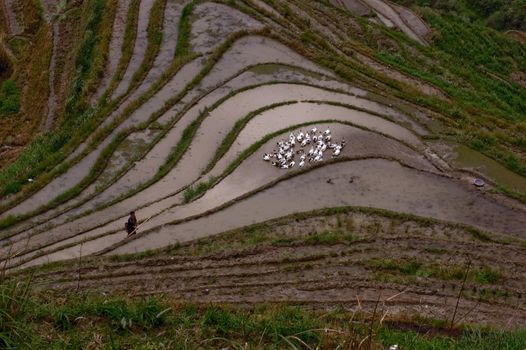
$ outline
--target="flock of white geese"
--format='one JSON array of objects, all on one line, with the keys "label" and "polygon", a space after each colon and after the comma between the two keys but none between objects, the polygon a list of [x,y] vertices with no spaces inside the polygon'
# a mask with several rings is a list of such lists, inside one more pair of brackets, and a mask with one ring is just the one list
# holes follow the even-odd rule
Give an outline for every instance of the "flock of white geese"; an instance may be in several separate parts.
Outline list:
[{"label": "flock of white geese", "polygon": [[[272,165],[281,169],[288,169],[293,167],[297,164],[298,167],[304,167],[307,162],[319,162],[323,161],[324,153],[329,150],[332,151],[332,157],[338,157],[345,146],[344,138],[340,143],[332,142],[332,137],[330,129],[322,131],[315,127],[303,133],[301,130],[296,134],[290,133],[288,141],[282,140],[277,142],[277,150],[273,150],[272,153],[264,153],[263,160],[271,163]],[[294,150],[296,146],[300,146],[298,150]],[[307,152],[307,147],[310,147]]]}]

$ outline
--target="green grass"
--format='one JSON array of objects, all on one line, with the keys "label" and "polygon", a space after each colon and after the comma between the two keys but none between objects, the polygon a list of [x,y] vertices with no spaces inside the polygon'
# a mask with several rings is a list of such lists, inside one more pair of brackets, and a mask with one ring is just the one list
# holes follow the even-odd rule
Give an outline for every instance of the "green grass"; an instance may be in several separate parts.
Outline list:
[{"label": "green grass", "polygon": [[467,277],[467,281],[479,284],[496,284],[504,280],[503,274],[499,271],[483,266],[468,270],[465,266],[452,265],[442,266],[416,260],[404,260],[382,259],[377,259],[366,262],[365,265],[370,267],[377,272],[408,276],[431,278],[435,278],[443,280],[455,280],[460,281],[464,279],[466,273],[468,273]]},{"label": "green grass", "polygon": [[[526,112],[526,90],[513,81],[510,77],[514,72],[525,71],[526,50],[524,46],[477,22],[471,22],[461,15],[453,12],[441,12],[424,7],[423,11],[426,20],[437,32],[431,47],[420,49],[416,56],[413,51],[404,49],[406,39],[396,34],[390,34],[392,40],[396,41],[398,46],[396,50],[379,49],[375,55],[377,59],[402,71],[438,87],[452,99],[454,107],[449,114],[450,122],[453,127],[448,131],[455,134],[461,142],[488,155],[516,173],[526,175],[525,159],[521,155],[526,148],[524,141],[524,116]],[[375,38],[371,37],[370,45]]]},{"label": "green grass", "polygon": [[348,233],[343,231],[337,230],[327,230],[322,232],[313,234],[308,236],[305,240],[306,243],[315,245],[320,244],[331,245],[341,243],[347,243],[352,242],[355,238],[352,233]]},{"label": "green grass", "polygon": [[0,116],[2,115],[15,114],[19,112],[20,108],[20,98],[19,91],[13,80],[8,79],[3,82],[0,86]]},{"label": "green grass", "polygon": [[100,27],[106,7],[106,3],[102,0],[92,0],[89,4],[89,14],[86,26],[83,29],[83,34],[80,43],[75,62],[75,72],[67,99],[66,104],[66,113],[65,122],[69,122],[68,119],[76,118],[86,112],[88,107],[87,102],[83,97],[83,92],[86,80],[93,68],[94,57],[96,52],[96,47],[100,39],[98,36]]},{"label": "green grass", "polygon": [[184,203],[188,203],[194,199],[205,193],[216,181],[216,177],[209,177],[208,180],[200,182],[192,186],[189,186],[183,193],[183,201]]},{"label": "green grass", "polygon": [[[221,348],[242,349],[252,348],[283,349],[315,348],[332,349],[346,345],[353,349],[369,349],[367,340],[361,348],[356,347],[368,334],[372,334],[371,349],[383,349],[397,343],[403,349],[523,349],[526,345],[526,332],[522,330],[502,331],[486,328],[466,328],[459,331],[460,337],[436,336],[431,337],[411,331],[398,330],[381,324],[376,321],[371,323],[360,314],[353,314],[340,308],[329,312],[321,312],[298,306],[257,304],[250,307],[241,307],[222,305],[194,305],[167,298],[131,298],[124,296],[87,293],[53,295],[29,295],[29,283],[17,286],[1,287],[0,293],[0,346],[7,349],[75,349],[98,348],[121,349],[217,349]],[[419,322],[419,327],[429,327]]]},{"label": "green grass", "polygon": [[178,39],[175,51],[175,56],[178,57],[187,55],[191,53],[190,42],[191,29],[190,18],[192,13],[195,5],[194,1],[192,1],[185,6],[182,11],[179,25],[178,34]]}]

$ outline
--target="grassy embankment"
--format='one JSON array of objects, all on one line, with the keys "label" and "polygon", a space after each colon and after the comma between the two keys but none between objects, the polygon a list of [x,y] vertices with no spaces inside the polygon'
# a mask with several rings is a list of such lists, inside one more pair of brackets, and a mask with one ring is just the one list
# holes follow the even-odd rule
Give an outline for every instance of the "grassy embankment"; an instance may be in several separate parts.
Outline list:
[{"label": "grassy embankment", "polygon": [[[2,281],[0,292],[0,340],[17,348],[78,348],[95,347],[151,349],[176,348],[216,348],[220,347],[243,348],[334,348],[341,344],[344,349],[358,349],[357,344],[365,339],[361,349],[382,349],[395,343],[406,349],[522,349],[526,344],[526,332],[522,330],[502,331],[483,328],[456,327],[449,330],[449,320],[431,320],[409,317],[379,322],[382,312],[378,311],[375,316],[365,312],[352,313],[336,307],[328,311],[313,311],[309,308],[286,305],[257,305],[247,306],[209,305],[190,305],[170,297],[140,298],[117,294],[106,295],[89,291],[54,292],[50,291],[29,293],[29,284],[25,284],[27,274],[32,273],[38,281],[41,273],[46,280],[65,269],[76,270],[70,263],[59,262],[12,276],[23,282],[15,284],[16,280]],[[107,264],[130,262],[137,263],[149,257],[155,258],[215,256],[245,248],[250,251],[251,247],[294,247],[306,244],[315,247],[346,245],[350,248],[357,243],[371,242],[370,238],[390,237],[393,230],[411,237],[426,228],[434,232],[438,227],[457,236],[471,237],[475,245],[480,243],[467,229],[413,216],[363,208],[336,208],[307,213],[302,213],[237,230],[217,236],[167,248],[154,254],[150,252],[108,258]],[[428,279],[441,281],[461,281],[466,273],[465,267],[447,269],[409,260],[403,261],[384,259],[362,262],[385,278],[413,277],[418,278],[401,282],[405,285],[425,284]],[[283,230],[273,231],[280,226],[324,216],[337,218],[334,229],[314,233],[298,232],[283,235]],[[475,263],[467,276],[467,282],[489,287],[504,283],[509,276]],[[103,263],[105,258],[87,258],[81,265],[88,270]],[[448,260],[449,251],[420,247],[442,260]],[[345,213],[355,213],[370,216],[371,222],[356,221]],[[372,341],[369,348],[368,335]]]},{"label": "grassy embankment", "polygon": [[[0,293],[0,306],[2,322],[0,328],[0,341],[6,349],[56,348],[69,349],[104,348],[117,349],[212,349],[225,348],[242,349],[253,348],[257,349],[272,348],[298,349],[302,348],[383,349],[395,343],[406,349],[520,349],[526,346],[526,331],[500,331],[489,329],[469,328],[452,331],[453,337],[445,335],[425,336],[426,330],[441,329],[434,321],[420,322],[412,327],[421,332],[402,330],[380,323],[378,314],[372,321],[359,314],[353,314],[343,309],[337,309],[327,312],[318,312],[295,306],[283,305],[258,305],[246,308],[226,305],[199,306],[188,304],[180,304],[168,298],[131,299],[123,296],[107,296],[80,293],[62,296],[59,300],[28,295],[23,284],[17,287],[4,285]],[[13,298],[13,293],[23,291]]]}]

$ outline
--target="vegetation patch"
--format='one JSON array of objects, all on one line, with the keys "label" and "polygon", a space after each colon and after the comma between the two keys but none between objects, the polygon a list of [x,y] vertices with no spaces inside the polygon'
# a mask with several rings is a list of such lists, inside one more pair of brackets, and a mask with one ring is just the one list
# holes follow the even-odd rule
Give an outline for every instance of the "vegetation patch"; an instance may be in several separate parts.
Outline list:
[{"label": "vegetation patch", "polygon": [[87,293],[52,295],[30,295],[30,282],[14,285],[3,285],[0,289],[0,341],[2,348],[23,349],[46,348],[69,348],[73,349],[98,348],[127,349],[171,349],[266,348],[293,349],[305,348],[382,349],[395,344],[408,349],[494,349],[498,348],[519,349],[526,346],[526,331],[501,331],[473,328],[458,329],[456,337],[444,336],[427,337],[412,330],[404,330],[392,328],[376,319],[368,320],[363,313],[351,313],[340,308],[327,312],[321,312],[298,306],[284,304],[275,306],[260,304],[250,307],[214,305],[177,304],[170,298],[131,298],[124,296]]},{"label": "vegetation patch", "polygon": [[19,112],[20,108],[20,100],[19,91],[14,81],[9,79],[3,82],[0,87],[0,115],[15,114]]},{"label": "vegetation patch", "polygon": [[443,280],[455,280],[460,281],[466,278],[467,281],[479,284],[495,284],[503,281],[504,277],[501,272],[487,267],[479,267],[475,269],[470,269],[466,266],[450,265],[444,266],[426,263],[416,260],[402,260],[385,259],[381,260],[372,260],[364,263],[365,265],[381,273],[388,273],[398,275],[431,278]]},{"label": "vegetation patch", "polygon": [[198,197],[204,193],[215,183],[216,179],[215,177],[210,177],[208,180],[200,182],[192,186],[190,186],[184,191],[183,196],[183,201],[184,203],[188,203],[194,199]]}]

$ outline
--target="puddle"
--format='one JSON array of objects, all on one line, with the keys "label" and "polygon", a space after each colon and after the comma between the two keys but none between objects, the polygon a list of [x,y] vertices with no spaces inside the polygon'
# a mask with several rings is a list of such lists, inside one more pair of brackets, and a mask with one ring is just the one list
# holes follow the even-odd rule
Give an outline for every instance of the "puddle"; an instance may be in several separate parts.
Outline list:
[{"label": "puddle", "polygon": [[245,29],[258,29],[262,27],[262,24],[245,14],[225,5],[209,2],[205,2],[195,7],[192,16],[190,44],[192,50],[198,53],[209,53],[213,48],[217,46],[232,33]]},{"label": "puddle", "polygon": [[147,38],[147,28],[149,20],[151,8],[152,8],[154,1],[142,1],[140,2],[137,26],[137,32],[133,52],[125,73],[112,95],[112,100],[124,93],[128,88],[134,73],[139,69],[145,55],[148,41]]},{"label": "puddle", "polygon": [[457,168],[464,168],[473,169],[487,176],[492,179],[497,183],[502,185],[509,189],[515,190],[524,194],[526,194],[526,178],[523,177],[509,170],[494,160],[464,145],[449,143],[448,146],[450,150],[445,156],[447,161]]},{"label": "puddle", "polygon": [[[128,253],[163,247],[177,242],[195,239],[298,212],[330,207],[350,205],[379,208],[477,226],[482,229],[526,237],[526,213],[509,209],[481,196],[479,192],[470,190],[458,182],[442,177],[405,168],[394,162],[377,159],[339,163],[322,167],[280,183],[273,187],[250,197],[209,216],[177,225],[167,225],[160,227],[158,231],[149,233],[114,250],[111,254]],[[333,183],[326,183],[329,177]],[[353,182],[348,182],[352,176]]]},{"label": "puddle", "polygon": [[92,103],[95,103],[107,89],[116,70],[120,59],[122,55],[122,44],[124,40],[124,35],[128,10],[129,8],[130,0],[118,0],[117,5],[110,42],[108,50],[108,58],[106,68],[99,87],[97,91],[92,98]]}]

